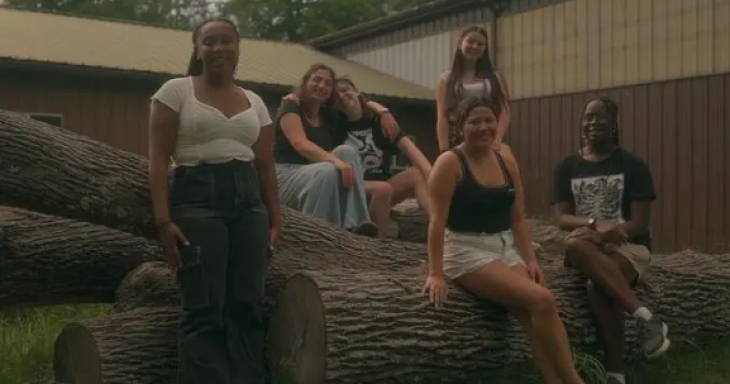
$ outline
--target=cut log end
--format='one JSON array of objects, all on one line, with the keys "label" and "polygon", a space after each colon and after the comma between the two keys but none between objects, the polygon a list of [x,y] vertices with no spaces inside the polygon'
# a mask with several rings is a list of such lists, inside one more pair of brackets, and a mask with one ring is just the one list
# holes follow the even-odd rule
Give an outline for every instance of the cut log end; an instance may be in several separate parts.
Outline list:
[{"label": "cut log end", "polygon": [[119,285],[120,286],[116,289],[114,311],[123,311],[134,308],[147,306],[166,307],[174,307],[179,306],[179,293],[175,275],[171,270],[167,262],[159,261],[143,263],[130,272]]},{"label": "cut log end", "polygon": [[55,377],[57,383],[66,384],[102,384],[101,363],[100,354],[94,337],[87,327],[76,323],[69,323],[62,331],[58,337],[55,344],[54,369]]},{"label": "cut log end", "polygon": [[326,367],[327,341],[325,318],[325,310],[317,284],[310,278],[302,274],[296,274],[289,279],[277,297],[276,303],[268,330],[268,354],[272,381],[281,384],[318,384],[325,381]]}]

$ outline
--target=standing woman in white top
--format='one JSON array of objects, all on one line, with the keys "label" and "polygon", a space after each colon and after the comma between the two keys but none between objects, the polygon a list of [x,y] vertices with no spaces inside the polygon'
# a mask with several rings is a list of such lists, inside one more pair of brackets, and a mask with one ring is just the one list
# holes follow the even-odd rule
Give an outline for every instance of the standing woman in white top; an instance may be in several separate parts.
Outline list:
[{"label": "standing woman in white top", "polygon": [[[436,88],[437,118],[437,136],[440,152],[444,152],[463,142],[463,138],[456,126],[455,108],[461,100],[468,96],[488,97],[496,104],[501,106],[501,112],[498,123],[497,136],[494,141],[494,148],[500,148],[504,136],[511,120],[511,113],[508,87],[503,75],[496,71],[489,55],[488,38],[486,29],[475,24],[462,29],[452,63],[451,69],[444,72],[438,78]],[[512,155],[509,151],[508,157]]]},{"label": "standing woman in white top", "polygon": [[[234,84],[234,74],[239,58],[239,33],[234,24],[224,18],[202,22],[193,33],[194,49],[187,77],[169,80],[153,95],[149,120],[150,147],[149,180],[157,225],[163,246],[170,263],[176,269],[181,288],[182,314],[179,336],[178,384],[221,383],[264,383],[264,327],[262,309],[264,276],[270,251],[281,229],[280,211],[273,157],[273,136],[272,121],[264,103],[258,95]],[[171,157],[175,165],[173,180],[168,192],[168,167]]]}]

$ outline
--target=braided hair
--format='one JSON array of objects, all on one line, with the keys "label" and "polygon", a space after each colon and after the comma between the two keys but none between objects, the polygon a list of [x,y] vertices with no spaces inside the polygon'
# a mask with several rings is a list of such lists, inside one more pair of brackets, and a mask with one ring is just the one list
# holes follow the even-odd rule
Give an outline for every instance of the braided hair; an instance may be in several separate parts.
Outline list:
[{"label": "braided hair", "polygon": [[[619,119],[619,108],[617,103],[612,99],[605,96],[591,98],[587,101],[584,107],[584,111],[589,104],[595,101],[599,101],[603,104],[609,119],[609,123],[611,130],[612,143],[617,146],[620,146]],[[585,133],[581,135],[581,149],[585,144]]]},{"label": "braided hair", "polygon": [[209,23],[216,22],[222,22],[230,25],[234,30],[236,35],[236,39],[240,39],[240,33],[237,26],[231,20],[221,17],[216,17],[207,19],[198,24],[193,31],[192,40],[194,47],[189,63],[187,71],[187,75],[192,76],[198,76],[203,74],[203,62],[198,56],[198,49],[197,47],[199,34],[202,27]]}]

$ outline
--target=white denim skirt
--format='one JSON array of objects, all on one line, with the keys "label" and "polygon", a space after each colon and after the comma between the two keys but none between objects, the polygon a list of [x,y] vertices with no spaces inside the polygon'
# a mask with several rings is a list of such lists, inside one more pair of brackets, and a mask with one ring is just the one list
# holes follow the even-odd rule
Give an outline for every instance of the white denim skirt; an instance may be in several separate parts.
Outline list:
[{"label": "white denim skirt", "polygon": [[492,234],[480,233],[456,232],[446,229],[444,246],[443,265],[445,275],[452,279],[474,272],[483,266],[496,261],[500,261],[511,267],[517,265],[525,265],[524,261],[515,247],[513,233],[509,230]]}]

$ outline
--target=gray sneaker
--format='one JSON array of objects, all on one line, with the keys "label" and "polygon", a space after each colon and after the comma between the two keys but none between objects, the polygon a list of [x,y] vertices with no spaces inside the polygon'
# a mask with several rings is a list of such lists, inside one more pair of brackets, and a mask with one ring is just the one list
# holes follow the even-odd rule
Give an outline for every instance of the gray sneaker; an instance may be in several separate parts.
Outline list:
[{"label": "gray sneaker", "polygon": [[651,319],[647,321],[640,319],[639,324],[642,338],[643,338],[642,344],[643,352],[647,359],[653,359],[661,356],[669,349],[671,342],[667,336],[668,332],[668,328],[658,315],[653,315]]}]

